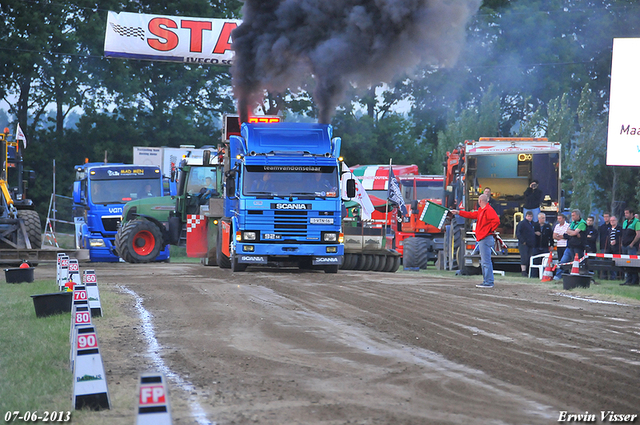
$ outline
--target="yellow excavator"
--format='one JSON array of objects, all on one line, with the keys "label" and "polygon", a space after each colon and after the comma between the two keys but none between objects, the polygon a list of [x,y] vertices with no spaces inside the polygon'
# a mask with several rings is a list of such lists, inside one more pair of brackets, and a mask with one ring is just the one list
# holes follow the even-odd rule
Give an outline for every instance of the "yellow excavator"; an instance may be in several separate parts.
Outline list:
[{"label": "yellow excavator", "polygon": [[[26,197],[26,189],[35,183],[35,172],[31,170],[24,170],[19,140],[10,140],[9,128],[4,128],[4,132],[0,136],[0,140],[2,156],[2,167],[0,177],[0,201],[1,205],[0,218],[0,263],[4,263],[6,259],[13,262],[16,258],[15,250],[40,250],[42,242],[42,229],[40,219],[32,201]],[[31,257],[25,252],[16,257]]]}]

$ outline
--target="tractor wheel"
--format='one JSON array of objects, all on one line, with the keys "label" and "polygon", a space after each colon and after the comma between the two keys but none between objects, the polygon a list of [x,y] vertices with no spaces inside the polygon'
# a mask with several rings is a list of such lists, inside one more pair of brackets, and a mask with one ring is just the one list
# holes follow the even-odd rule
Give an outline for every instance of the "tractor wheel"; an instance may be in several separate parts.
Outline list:
[{"label": "tractor wheel", "polygon": [[403,265],[405,269],[410,268],[426,269],[428,261],[428,241],[423,238],[411,237],[405,239],[403,245]]},{"label": "tractor wheel", "polygon": [[155,260],[162,248],[162,233],[155,224],[147,220],[137,219],[128,222],[121,226],[116,237],[116,249],[121,258],[127,262],[136,263],[147,263]]},{"label": "tractor wheel", "polygon": [[19,210],[18,213],[18,218],[24,222],[25,227],[32,249],[41,249],[42,241],[42,229],[40,220],[39,216],[37,212],[33,210]]},{"label": "tractor wheel", "polygon": [[230,260],[222,251],[222,225],[221,222],[218,226],[218,232],[216,244],[216,255],[217,265],[221,268],[227,269],[231,268],[231,264]]}]

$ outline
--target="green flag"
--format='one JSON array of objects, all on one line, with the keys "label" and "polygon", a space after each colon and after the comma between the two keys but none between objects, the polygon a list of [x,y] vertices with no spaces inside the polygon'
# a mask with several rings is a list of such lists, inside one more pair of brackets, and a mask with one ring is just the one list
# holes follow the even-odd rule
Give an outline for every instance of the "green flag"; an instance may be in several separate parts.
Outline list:
[{"label": "green flag", "polygon": [[442,229],[449,210],[441,206],[430,201],[427,201],[420,217],[420,220],[439,229]]}]

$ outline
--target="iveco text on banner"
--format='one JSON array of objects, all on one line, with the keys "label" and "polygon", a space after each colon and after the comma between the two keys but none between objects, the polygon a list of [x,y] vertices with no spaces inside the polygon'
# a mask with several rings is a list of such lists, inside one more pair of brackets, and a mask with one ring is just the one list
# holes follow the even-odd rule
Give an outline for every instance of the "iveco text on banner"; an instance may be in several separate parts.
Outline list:
[{"label": "iveco text on banner", "polygon": [[640,38],[615,38],[613,42],[612,67],[610,89],[610,101],[606,165],[629,166],[640,166],[640,80],[638,76],[640,72]]},{"label": "iveco text on banner", "polygon": [[105,57],[206,64],[231,66],[234,53],[231,49],[231,32],[242,22],[239,20],[184,17],[142,14],[124,12],[116,13],[109,10],[105,38]]}]

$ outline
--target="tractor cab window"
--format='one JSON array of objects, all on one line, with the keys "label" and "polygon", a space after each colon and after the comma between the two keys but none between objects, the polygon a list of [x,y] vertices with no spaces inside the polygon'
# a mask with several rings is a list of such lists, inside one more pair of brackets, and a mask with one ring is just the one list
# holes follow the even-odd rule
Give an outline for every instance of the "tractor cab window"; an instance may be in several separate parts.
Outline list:
[{"label": "tractor cab window", "polygon": [[187,187],[187,193],[191,195],[197,195],[201,193],[202,189],[214,191],[217,192],[217,168],[197,167],[190,168]]}]

